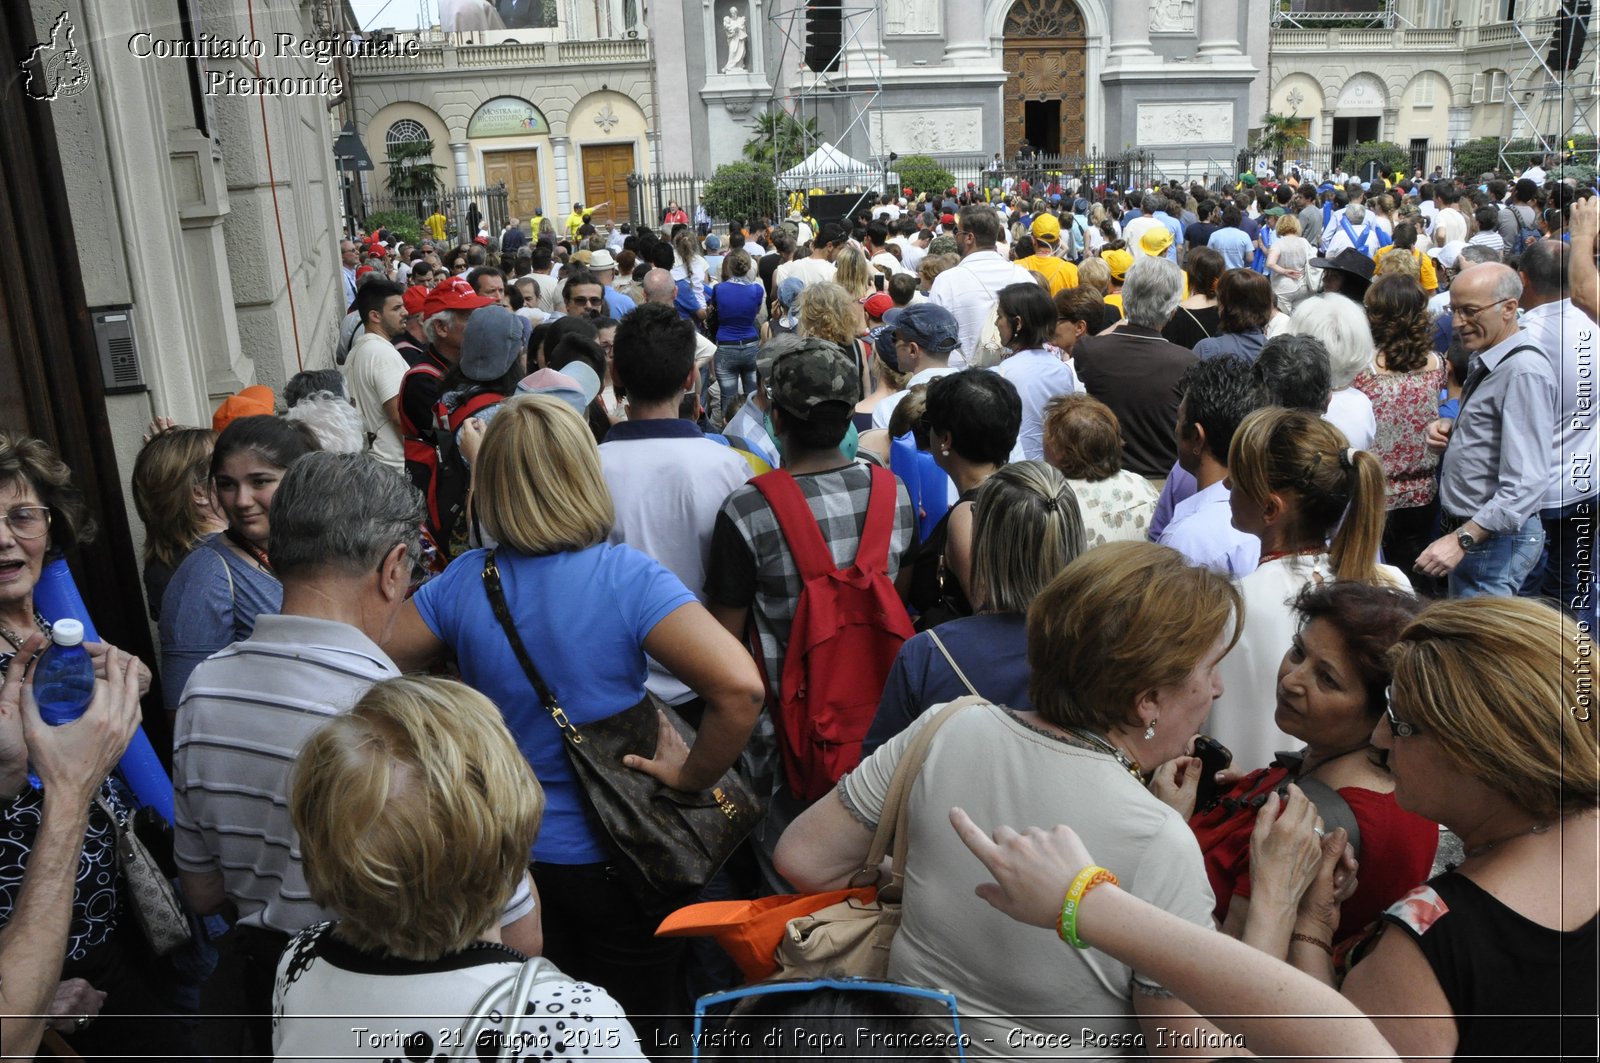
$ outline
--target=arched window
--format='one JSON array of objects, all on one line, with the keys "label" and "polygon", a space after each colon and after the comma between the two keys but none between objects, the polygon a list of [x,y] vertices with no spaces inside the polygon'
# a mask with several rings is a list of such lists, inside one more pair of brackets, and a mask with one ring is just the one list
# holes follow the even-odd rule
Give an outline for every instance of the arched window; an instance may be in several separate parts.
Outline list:
[{"label": "arched window", "polygon": [[404,118],[393,123],[389,128],[386,135],[386,147],[391,150],[400,145],[427,141],[431,139],[423,125],[414,119]]}]

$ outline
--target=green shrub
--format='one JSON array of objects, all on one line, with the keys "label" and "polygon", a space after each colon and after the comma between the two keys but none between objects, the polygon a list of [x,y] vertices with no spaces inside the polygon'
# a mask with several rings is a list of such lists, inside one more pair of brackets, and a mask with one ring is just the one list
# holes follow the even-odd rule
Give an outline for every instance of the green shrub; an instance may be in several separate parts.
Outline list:
[{"label": "green shrub", "polygon": [[1380,141],[1366,141],[1355,144],[1337,165],[1350,175],[1359,174],[1370,161],[1376,160],[1382,175],[1387,179],[1397,172],[1408,174],[1412,171],[1412,159],[1408,149],[1396,143]]},{"label": "green shrub", "polygon": [[909,187],[916,193],[942,193],[955,184],[954,175],[933,159],[925,155],[903,156],[894,163],[902,188]]},{"label": "green shrub", "polygon": [[1453,151],[1452,168],[1455,174],[1475,177],[1480,173],[1500,169],[1499,150],[1500,140],[1495,137],[1479,137],[1464,144]]},{"label": "green shrub", "polygon": [[718,168],[706,183],[700,199],[713,219],[727,222],[735,219],[768,218],[774,215],[778,202],[778,195],[773,172],[768,168],[752,162],[728,163]]},{"label": "green shrub", "polygon": [[1597,173],[1596,168],[1592,165],[1584,163],[1566,163],[1549,170],[1547,176],[1547,182],[1559,182],[1566,179],[1573,179],[1580,188],[1594,186]]},{"label": "green shrub", "polygon": [[412,245],[418,244],[422,238],[422,232],[419,220],[406,212],[397,210],[374,212],[366,217],[366,225],[369,232],[382,228],[388,229],[392,237],[402,242]]}]

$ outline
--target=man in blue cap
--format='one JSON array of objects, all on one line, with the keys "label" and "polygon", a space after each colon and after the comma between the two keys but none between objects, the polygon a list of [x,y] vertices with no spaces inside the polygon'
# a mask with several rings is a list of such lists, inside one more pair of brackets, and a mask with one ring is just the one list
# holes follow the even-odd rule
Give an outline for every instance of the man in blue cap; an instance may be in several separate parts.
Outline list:
[{"label": "man in blue cap", "polygon": [[[888,311],[884,317],[886,330],[892,332],[893,368],[912,374],[904,388],[880,401],[871,414],[873,428],[886,428],[895,408],[911,388],[956,371],[949,364],[951,355],[959,349],[959,325],[953,313],[928,300]],[[880,342],[877,349],[886,354],[887,344]]]}]

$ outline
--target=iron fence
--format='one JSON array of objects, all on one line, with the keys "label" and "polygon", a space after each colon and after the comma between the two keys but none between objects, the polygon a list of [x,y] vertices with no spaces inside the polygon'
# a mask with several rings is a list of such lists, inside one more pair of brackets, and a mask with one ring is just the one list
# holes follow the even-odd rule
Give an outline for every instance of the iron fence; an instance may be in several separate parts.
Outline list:
[{"label": "iron fence", "polygon": [[[928,156],[950,175],[949,186],[960,192],[974,191],[993,198],[1006,194],[1046,195],[1052,192],[1075,192],[1080,185],[1126,187],[1145,185],[1159,173],[1153,154],[1135,151],[1112,154],[1094,152],[1066,155],[1036,155],[996,161],[990,156],[971,154]],[[902,187],[899,159],[883,159],[852,168],[832,169],[774,183],[779,193],[775,201],[755,192],[722,208],[731,217],[709,216],[713,226],[724,226],[731,221],[778,217],[787,211],[793,192],[874,192],[900,196]],[[630,223],[659,226],[672,204],[678,205],[694,223],[707,220],[699,213],[708,179],[691,173],[649,174],[634,172],[628,176]]]},{"label": "iron fence", "polygon": [[[1261,167],[1270,168],[1277,176],[1284,176],[1298,169],[1302,176],[1329,177],[1343,170],[1358,178],[1365,178],[1364,174],[1355,173],[1346,162],[1357,146],[1351,144],[1342,146],[1294,148],[1280,154],[1241,152],[1239,156],[1239,172],[1265,173]],[[1409,159],[1409,165],[1405,172],[1405,177],[1413,177],[1419,172],[1428,178],[1437,172],[1448,177],[1456,176],[1454,169],[1455,152],[1465,145],[1454,143],[1413,142],[1405,146]],[[1393,173],[1385,173],[1384,177],[1393,180]]]},{"label": "iron fence", "polygon": [[503,185],[443,189],[436,195],[410,195],[394,196],[382,190],[364,192],[359,198],[357,224],[365,232],[367,217],[375,213],[397,211],[416,217],[419,223],[439,209],[446,217],[447,238],[456,244],[470,242],[475,233],[469,228],[469,221],[476,213],[478,228],[489,231],[491,242],[497,241],[499,233],[508,221],[508,191]]}]

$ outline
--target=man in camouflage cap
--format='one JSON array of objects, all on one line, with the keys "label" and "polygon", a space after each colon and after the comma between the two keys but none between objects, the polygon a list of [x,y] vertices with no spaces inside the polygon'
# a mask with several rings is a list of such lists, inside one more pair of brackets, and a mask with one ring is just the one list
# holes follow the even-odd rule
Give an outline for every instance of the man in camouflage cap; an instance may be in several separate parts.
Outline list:
[{"label": "man in camouflage cap", "polygon": [[[793,476],[834,559],[846,566],[856,557],[871,491],[872,477],[869,467],[846,456],[842,450],[861,391],[861,372],[852,356],[837,345],[822,339],[783,337],[768,345],[779,350],[769,364],[757,363],[767,386],[769,423],[782,454],[782,470],[769,476]],[[785,536],[770,505],[757,487],[747,484],[730,493],[715,521],[705,587],[706,606],[728,630],[744,640],[752,618],[758,637],[760,661],[775,697],[781,692],[784,659],[803,584]],[[771,796],[767,816],[753,836],[768,888],[782,892],[788,888],[770,863],[779,835],[807,804],[792,793],[784,777],[771,715],[764,712],[750,741],[747,759],[755,774],[753,782]],[[904,556],[915,543],[915,514],[904,486],[896,481],[895,517],[886,566],[891,581],[900,574]]]},{"label": "man in camouflage cap", "polygon": [[[811,421],[818,408],[827,404],[843,407],[844,428],[848,427],[850,411],[861,398],[859,370],[844,350],[832,342],[816,337],[808,337],[780,352],[772,362],[769,385],[772,402],[785,416],[785,420]],[[819,423],[831,423],[837,419],[838,409],[830,408],[816,413]],[[838,441],[832,447],[837,450]]]}]

